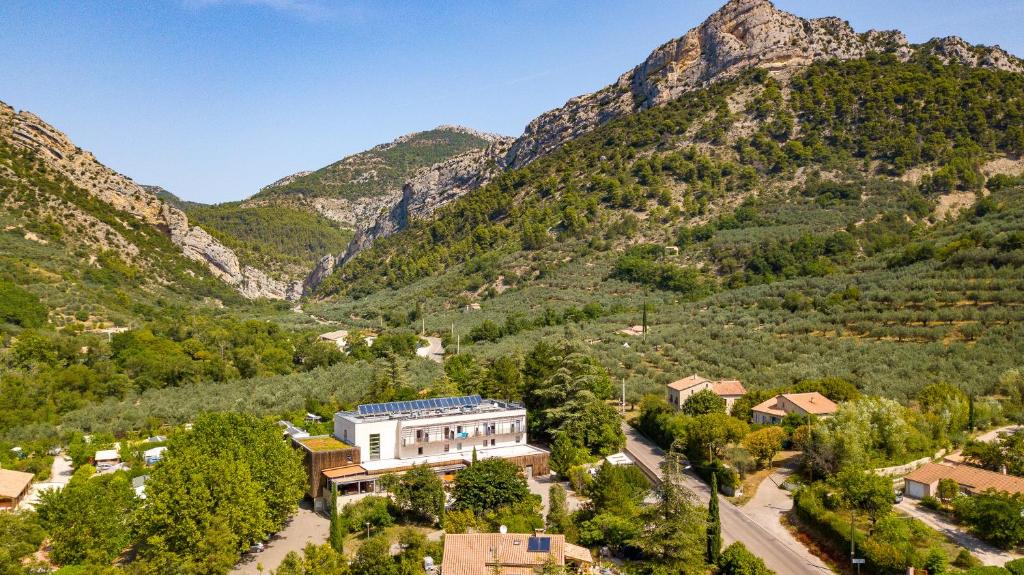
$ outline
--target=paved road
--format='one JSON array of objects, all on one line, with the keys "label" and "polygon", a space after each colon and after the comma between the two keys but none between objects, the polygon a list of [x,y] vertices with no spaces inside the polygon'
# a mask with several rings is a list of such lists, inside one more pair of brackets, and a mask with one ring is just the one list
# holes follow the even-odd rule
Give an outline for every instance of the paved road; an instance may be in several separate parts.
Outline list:
[{"label": "paved road", "polygon": [[[763,559],[769,568],[782,575],[819,575],[833,572],[803,546],[785,529],[770,529],[723,498],[720,502],[720,513],[723,539],[726,544],[736,541],[742,542],[750,551]],[[627,439],[626,452],[647,473],[661,479],[661,463],[664,458],[664,452],[623,421],[622,426]],[[702,481],[691,475],[685,475],[682,482],[696,494],[699,500],[705,503],[709,500],[709,489]]]},{"label": "paved road", "polygon": [[34,483],[30,487],[29,492],[25,499],[21,503],[20,508],[27,509],[32,509],[38,503],[40,495],[43,491],[53,489],[58,490],[62,489],[70,481],[73,471],[71,459],[62,454],[55,456],[51,469],[51,473],[49,479],[45,482]]},{"label": "paved road", "polygon": [[290,551],[301,553],[308,543],[321,544],[327,541],[329,534],[329,519],[313,511],[308,503],[304,501],[289,525],[270,541],[262,552],[245,554],[238,564],[230,572],[235,575],[256,575],[260,573],[257,567],[262,565],[264,574],[278,568],[281,562]]},{"label": "paved road", "polygon": [[417,349],[417,355],[442,364],[444,360],[444,349],[441,338],[430,336],[423,336],[421,339],[427,340],[427,345]]},{"label": "paved road", "polygon": [[1002,566],[1007,562],[1024,556],[1018,553],[1001,550],[982,541],[972,535],[943,515],[922,507],[915,501],[906,497],[902,502],[896,505],[898,510],[923,522],[970,551],[985,565],[996,566]]}]

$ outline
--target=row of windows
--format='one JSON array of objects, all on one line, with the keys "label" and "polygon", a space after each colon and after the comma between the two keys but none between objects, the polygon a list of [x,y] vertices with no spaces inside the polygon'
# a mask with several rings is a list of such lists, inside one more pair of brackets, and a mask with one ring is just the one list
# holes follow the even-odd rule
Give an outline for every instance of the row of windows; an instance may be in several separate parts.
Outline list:
[{"label": "row of windows", "polygon": [[[480,445],[484,447],[489,445],[493,447],[497,444],[495,439],[490,439],[489,442],[486,440]],[[443,450],[445,454],[446,453],[450,452],[451,445],[446,443]],[[417,448],[417,455],[424,455],[424,449],[422,446]],[[463,443],[456,443],[456,451],[461,451],[463,448]]]}]

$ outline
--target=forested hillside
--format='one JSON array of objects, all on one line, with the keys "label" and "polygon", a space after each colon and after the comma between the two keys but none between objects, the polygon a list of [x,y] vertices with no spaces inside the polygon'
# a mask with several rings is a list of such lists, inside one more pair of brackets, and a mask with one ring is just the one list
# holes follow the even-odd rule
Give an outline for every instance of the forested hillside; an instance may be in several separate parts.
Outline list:
[{"label": "forested hillside", "polygon": [[[985,393],[1020,354],[1021,199],[1019,154],[1024,150],[1024,79],[1018,74],[943,64],[923,52],[906,63],[883,53],[861,60],[816,63],[787,79],[757,70],[607,125],[441,209],[431,221],[415,221],[406,232],[381,240],[322,284],[320,314],[384,315],[397,323],[423,309],[438,331],[456,329],[484,357],[514,352],[565,324],[580,325],[580,334],[603,350],[607,368],[634,384],[637,394],[681,373],[710,372],[764,385],[826,375],[844,376],[865,389],[909,394],[928,381],[953,381]],[[644,300],[653,329],[645,343],[615,332],[642,320]],[[476,314],[455,311],[475,300],[484,309]]]},{"label": "forested hillside", "polygon": [[484,147],[494,137],[456,126],[442,126],[437,128],[404,136],[394,141],[348,157],[312,172],[287,178],[283,183],[269,185],[252,199],[259,200],[292,196],[325,197],[352,200],[363,197],[370,197],[400,190],[403,183],[419,169],[432,165],[464,152]]}]

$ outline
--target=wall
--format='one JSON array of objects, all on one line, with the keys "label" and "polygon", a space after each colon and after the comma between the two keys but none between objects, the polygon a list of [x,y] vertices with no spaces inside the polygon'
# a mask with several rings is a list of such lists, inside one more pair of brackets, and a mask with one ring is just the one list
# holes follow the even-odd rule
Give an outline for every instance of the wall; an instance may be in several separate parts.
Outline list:
[{"label": "wall", "polygon": [[[674,404],[677,409],[680,409],[687,399],[694,394],[700,391],[712,389],[712,386],[710,382],[704,382],[680,391],[671,388],[667,388],[667,398],[670,403]],[[673,397],[675,397],[675,401],[673,401]]]}]

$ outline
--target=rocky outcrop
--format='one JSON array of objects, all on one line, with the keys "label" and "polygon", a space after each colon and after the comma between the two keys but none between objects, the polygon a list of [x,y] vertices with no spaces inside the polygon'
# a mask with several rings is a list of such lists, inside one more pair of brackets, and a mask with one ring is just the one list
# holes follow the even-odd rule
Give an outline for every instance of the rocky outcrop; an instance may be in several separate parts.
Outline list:
[{"label": "rocky outcrop", "polygon": [[377,217],[372,226],[358,230],[341,261],[346,261],[378,239],[392,234],[405,227],[411,219],[428,217],[438,209],[487,183],[503,169],[502,160],[512,142],[511,137],[494,140],[486,149],[470,151],[420,171],[403,186],[400,200],[389,210]]},{"label": "rocky outcrop", "polygon": [[303,283],[302,288],[303,294],[309,294],[315,291],[322,281],[332,274],[338,262],[337,258],[331,254],[327,254],[321,258],[313,269],[308,275]]},{"label": "rocky outcrop", "polygon": [[29,112],[17,112],[6,104],[0,103],[0,136],[12,144],[33,154],[50,168],[63,175],[81,189],[116,209],[158,229],[167,234],[175,245],[179,246],[186,257],[206,265],[212,274],[233,286],[246,298],[296,299],[301,292],[301,284],[279,281],[252,267],[240,265],[236,254],[199,227],[190,226],[184,212],[160,199],[151,191],[144,188],[127,177],[103,165],[90,153],[79,148],[64,134]]},{"label": "rocky outcrop", "polygon": [[[619,78],[617,82],[597,92],[569,100],[563,107],[546,113],[532,121],[507,154],[504,162],[511,168],[520,167],[612,119],[671,101],[683,93],[738,74],[743,70],[755,66],[778,72],[807,65],[821,59],[858,59],[870,52],[889,52],[904,60],[909,59],[915,51],[902,33],[895,31],[856,33],[847,22],[837,18],[803,19],[778,9],[769,0],[732,0],[699,26],[654,50],[645,61]],[[1019,72],[1023,70],[1021,61],[998,48],[973,47],[958,38],[946,38],[923,45],[945,61]]]}]

